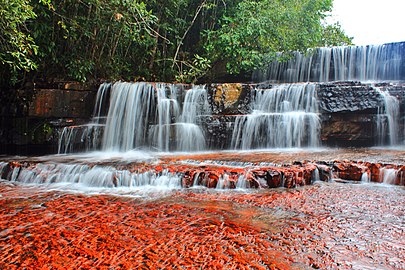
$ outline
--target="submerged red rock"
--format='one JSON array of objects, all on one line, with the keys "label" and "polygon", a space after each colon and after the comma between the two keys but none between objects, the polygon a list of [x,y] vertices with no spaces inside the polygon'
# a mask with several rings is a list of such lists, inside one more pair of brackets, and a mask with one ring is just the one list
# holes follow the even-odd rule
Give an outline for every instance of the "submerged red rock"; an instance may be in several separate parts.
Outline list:
[{"label": "submerged red rock", "polygon": [[404,189],[362,185],[353,185],[334,183],[322,183],[291,190],[264,190],[247,193],[233,192],[212,192],[208,190],[187,190],[172,192],[165,195],[158,193],[147,199],[100,195],[72,194],[12,184],[2,181],[0,187],[0,269],[61,269],[118,268],[123,269],[180,268],[241,269],[246,267],[257,269],[371,269],[375,268],[402,269],[405,265],[402,255],[405,249],[405,236],[402,226],[405,209],[402,203],[405,199]]},{"label": "submerged red rock", "polygon": [[[405,250],[403,225],[405,213],[403,202],[405,198],[404,188],[390,185],[353,185],[361,180],[403,185],[404,155],[399,151],[364,150],[363,155],[347,152],[281,153],[215,153],[178,156],[161,156],[157,158],[131,161],[115,158],[91,160],[71,157],[16,158],[0,163],[1,178],[18,181],[0,180],[0,269],[71,269],[112,268],[121,269],[180,268],[243,269],[247,267],[254,269],[403,269],[405,265],[402,254]],[[90,182],[104,180],[102,192],[113,192],[115,196],[50,190],[59,187],[53,182],[76,183],[79,179],[76,171],[87,171]],[[118,187],[132,187],[127,179],[141,181],[160,176],[170,181],[173,177],[180,185],[173,190],[164,192],[157,190],[150,192],[140,189],[128,189],[122,197]],[[203,188],[186,189],[196,185],[212,188],[237,188],[241,181],[245,181],[250,189],[221,191]],[[54,183],[50,185],[27,186],[19,183],[28,180],[38,183]],[[284,186],[291,189],[267,189]],[[349,184],[333,182],[338,179]]]}]

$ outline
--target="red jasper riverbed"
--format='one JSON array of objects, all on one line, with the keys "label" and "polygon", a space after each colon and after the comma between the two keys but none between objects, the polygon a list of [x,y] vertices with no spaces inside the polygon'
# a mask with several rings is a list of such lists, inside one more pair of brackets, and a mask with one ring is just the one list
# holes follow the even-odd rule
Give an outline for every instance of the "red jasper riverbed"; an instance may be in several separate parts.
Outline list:
[{"label": "red jasper riverbed", "polygon": [[202,269],[405,269],[405,187],[370,184],[319,183],[293,189],[274,189],[243,191],[219,191],[202,188],[151,193],[138,198],[136,193],[129,196],[78,193],[50,190],[41,187],[22,185],[7,181],[0,181],[0,269]]}]

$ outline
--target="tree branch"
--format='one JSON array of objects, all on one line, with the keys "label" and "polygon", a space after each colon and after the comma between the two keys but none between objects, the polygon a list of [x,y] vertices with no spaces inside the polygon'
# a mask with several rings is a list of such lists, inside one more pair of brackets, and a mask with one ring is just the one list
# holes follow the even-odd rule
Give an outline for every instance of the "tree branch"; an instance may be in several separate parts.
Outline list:
[{"label": "tree branch", "polygon": [[184,40],[186,36],[194,24],[198,16],[201,11],[207,0],[204,0],[198,7],[192,21],[186,30],[178,43],[175,54],[173,58],[172,68],[173,68],[177,60],[177,57]]}]

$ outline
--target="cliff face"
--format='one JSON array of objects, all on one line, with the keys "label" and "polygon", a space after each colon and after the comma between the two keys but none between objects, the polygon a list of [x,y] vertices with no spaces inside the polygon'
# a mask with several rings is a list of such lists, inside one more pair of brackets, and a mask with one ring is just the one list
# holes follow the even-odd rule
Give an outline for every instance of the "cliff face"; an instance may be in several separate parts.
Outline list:
[{"label": "cliff face", "polygon": [[[332,82],[330,83],[319,83],[315,85],[320,123],[319,137],[321,146],[344,146],[357,147],[389,144],[393,130],[388,126],[394,121],[397,143],[403,142],[405,97],[405,85],[381,84],[372,85],[355,82]],[[96,92],[96,87],[85,87],[75,84],[62,84],[55,87],[44,87],[26,90],[20,90],[14,93],[17,97],[8,104],[3,104],[1,115],[0,139],[2,145],[0,153],[8,153],[29,154],[56,153],[58,137],[62,128],[66,126],[76,126],[89,122],[94,107]],[[275,85],[267,84],[235,84],[215,84],[207,85],[208,99],[211,108],[212,114],[208,116],[203,116],[200,122],[204,132],[208,149],[230,149],[235,120],[238,116],[252,114],[252,101],[254,97],[254,89],[264,89],[271,92]],[[392,100],[397,105],[397,110],[394,120],[390,118],[387,106],[392,105]],[[181,91],[186,91],[187,87],[183,87]]]},{"label": "cliff face", "polygon": [[0,153],[13,154],[39,154],[56,153],[59,134],[59,130],[65,126],[82,124],[87,122],[91,117],[94,105],[96,94],[96,88],[76,83],[61,83],[49,85],[30,85],[24,89],[16,90],[12,90],[8,92],[8,99],[2,99],[2,109],[0,112]]},{"label": "cliff face", "polygon": [[[391,106],[398,106],[394,121],[399,135],[398,140],[403,140],[403,133],[404,128],[403,123],[405,88],[403,85],[382,84],[369,85],[356,82],[341,82],[335,83],[319,84],[318,96],[320,109],[322,114],[322,126],[321,139],[325,145],[331,146],[335,145],[340,146],[371,146],[380,144],[384,145],[389,143],[390,133],[387,126],[389,116],[386,111]],[[381,128],[386,128],[385,136],[379,133],[384,132]]]}]

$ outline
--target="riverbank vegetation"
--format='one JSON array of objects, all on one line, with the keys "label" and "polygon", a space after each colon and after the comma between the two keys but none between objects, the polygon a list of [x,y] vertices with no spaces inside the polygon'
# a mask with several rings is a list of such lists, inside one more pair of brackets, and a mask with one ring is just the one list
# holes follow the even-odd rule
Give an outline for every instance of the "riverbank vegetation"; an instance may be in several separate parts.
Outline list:
[{"label": "riverbank vegetation", "polygon": [[43,0],[39,1],[21,0],[0,0],[0,57],[1,77],[4,83],[20,84],[25,81],[75,80],[80,82],[106,80],[133,80],[195,82],[199,80],[212,81],[231,76],[249,75],[254,69],[262,67],[279,57],[278,52],[305,51],[309,48],[323,46],[351,44],[351,39],[344,34],[339,25],[329,25],[323,22],[332,7],[332,0],[164,0],[136,1],[126,0]]}]

